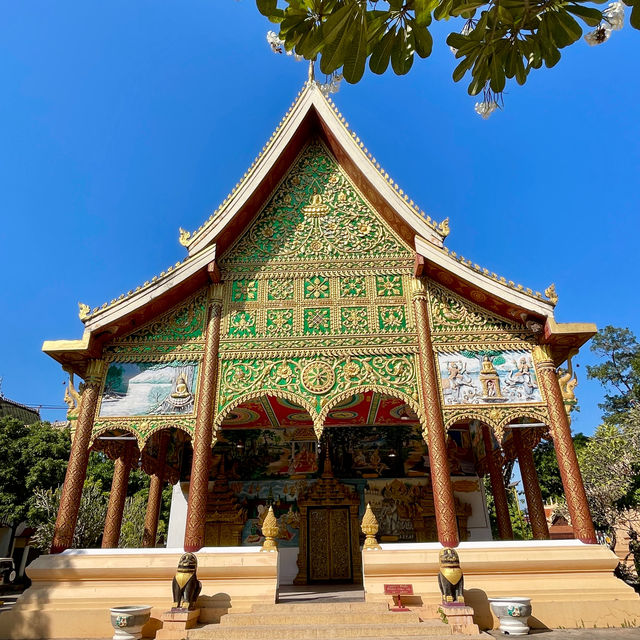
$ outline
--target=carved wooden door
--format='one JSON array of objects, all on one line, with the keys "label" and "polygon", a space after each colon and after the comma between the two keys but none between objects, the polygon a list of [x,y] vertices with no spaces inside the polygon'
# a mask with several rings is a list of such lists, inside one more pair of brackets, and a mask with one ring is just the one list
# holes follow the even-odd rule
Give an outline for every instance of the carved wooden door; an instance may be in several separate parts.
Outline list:
[{"label": "carved wooden door", "polygon": [[309,582],[348,582],[352,580],[352,563],[350,545],[350,512],[348,507],[309,507],[308,512],[308,576]]}]

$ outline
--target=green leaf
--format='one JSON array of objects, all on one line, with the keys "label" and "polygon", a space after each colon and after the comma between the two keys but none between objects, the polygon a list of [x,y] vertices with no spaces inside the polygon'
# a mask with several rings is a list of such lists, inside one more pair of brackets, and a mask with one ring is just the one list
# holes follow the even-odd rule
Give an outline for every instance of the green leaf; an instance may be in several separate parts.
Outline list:
[{"label": "green leaf", "polygon": [[349,21],[351,10],[351,6],[347,5],[331,16],[323,25],[323,39],[326,43],[322,51],[320,62],[320,71],[325,74],[330,74],[343,65],[349,43],[353,39],[355,23]]},{"label": "green leaf", "polygon": [[496,93],[501,93],[505,87],[505,74],[501,57],[495,51],[491,57],[489,65],[490,69],[490,88]]},{"label": "green leaf", "polygon": [[413,63],[413,52],[409,46],[409,41],[405,28],[400,28],[397,32],[391,54],[391,62],[394,72],[398,75],[404,75],[409,71]]},{"label": "green leaf", "polygon": [[433,7],[435,6],[433,0],[414,0],[415,20],[415,24],[418,26],[428,26],[431,22],[431,12]]},{"label": "green leaf", "polygon": [[451,14],[450,14],[453,4],[453,0],[442,0],[436,8],[433,15],[436,20],[445,20],[449,18]]},{"label": "green leaf", "polygon": [[565,7],[567,11],[579,17],[590,27],[596,27],[602,20],[602,12],[599,10],[594,8],[581,5],[566,5]]},{"label": "green leaf", "polygon": [[362,77],[364,73],[367,56],[367,50],[368,44],[366,19],[363,14],[358,22],[356,22],[357,28],[354,36],[347,49],[344,62],[343,71],[344,80],[352,84],[357,83]]},{"label": "green leaf", "polygon": [[422,58],[426,58],[431,55],[433,44],[433,40],[429,30],[425,27],[417,27],[412,30],[412,34],[414,38],[415,50],[418,55]]},{"label": "green leaf", "polygon": [[395,28],[391,28],[375,46],[371,55],[369,62],[369,66],[372,72],[379,74],[383,74],[387,69],[389,64],[391,53],[395,40]]},{"label": "green leaf", "polygon": [[457,66],[454,71],[452,76],[454,81],[457,82],[461,80],[464,76],[467,71],[472,67],[475,59],[469,56],[462,60]]},{"label": "green leaf", "polygon": [[577,21],[564,10],[547,12],[545,16],[548,20],[549,27],[556,45],[560,48],[567,46],[578,40],[582,35],[582,30]]},{"label": "green leaf", "polygon": [[261,14],[267,17],[271,15],[276,11],[277,7],[277,0],[256,0],[256,4],[258,9]]},{"label": "green leaf", "polygon": [[630,23],[632,27],[636,29],[640,29],[640,4],[633,5],[633,8],[630,17]]},{"label": "green leaf", "polygon": [[526,81],[527,73],[524,64],[522,54],[518,51],[515,61],[516,63],[515,76],[517,81],[519,85],[524,85]]}]

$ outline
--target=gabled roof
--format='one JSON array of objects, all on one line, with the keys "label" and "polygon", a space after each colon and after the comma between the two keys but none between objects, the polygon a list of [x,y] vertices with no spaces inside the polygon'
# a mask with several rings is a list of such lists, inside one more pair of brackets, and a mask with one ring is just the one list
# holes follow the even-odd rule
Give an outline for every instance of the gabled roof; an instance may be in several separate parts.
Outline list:
[{"label": "gabled roof", "polygon": [[386,219],[405,242],[416,249],[416,275],[426,275],[488,309],[517,320],[523,324],[533,322],[544,328],[547,341],[565,346],[557,356],[563,359],[564,351],[581,346],[596,330],[594,325],[558,325],[553,319],[553,309],[557,299],[551,288],[546,291],[550,299],[496,275],[458,256],[443,246],[449,231],[448,219],[437,223],[419,209],[387,174],[348,125],[333,103],[324,97],[317,83],[310,79],[305,85],[260,154],[238,184],[205,223],[192,233],[180,229],[180,242],[188,251],[187,257],[152,280],[112,301],[92,310],[85,305],[80,305],[80,317],[86,326],[82,341],[45,341],[43,350],[60,362],[82,375],[85,359],[100,356],[102,342],[130,332],[217,277],[215,259],[221,256],[266,203],[306,143],[313,137],[320,137],[350,178],[376,210]]}]

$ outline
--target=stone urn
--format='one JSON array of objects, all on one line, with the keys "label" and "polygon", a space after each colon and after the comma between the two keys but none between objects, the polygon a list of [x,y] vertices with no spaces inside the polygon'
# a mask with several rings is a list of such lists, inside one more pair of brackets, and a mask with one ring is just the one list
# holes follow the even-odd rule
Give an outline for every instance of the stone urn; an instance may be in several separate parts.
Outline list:
[{"label": "stone urn", "polygon": [[126,605],[124,606],[114,607],[110,609],[111,623],[115,631],[113,636],[113,640],[139,640],[142,636],[142,627],[150,620],[151,606],[145,605]]},{"label": "stone urn", "polygon": [[488,599],[492,611],[499,620],[500,624],[499,628],[502,633],[515,636],[523,636],[528,634],[530,629],[527,623],[532,610],[530,598],[522,597],[502,597]]}]

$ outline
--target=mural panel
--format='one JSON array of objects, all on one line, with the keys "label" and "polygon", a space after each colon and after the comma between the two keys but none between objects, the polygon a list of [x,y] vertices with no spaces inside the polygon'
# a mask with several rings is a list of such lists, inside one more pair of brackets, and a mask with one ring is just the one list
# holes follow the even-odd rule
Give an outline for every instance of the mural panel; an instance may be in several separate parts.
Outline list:
[{"label": "mural panel", "polygon": [[445,405],[468,404],[490,404],[542,402],[531,353],[527,350],[514,350],[480,350],[476,351],[462,350],[452,353],[438,353],[438,360],[444,400]]},{"label": "mural panel", "polygon": [[161,415],[190,414],[194,412],[194,406],[198,364],[194,362],[174,362],[157,363],[147,362],[114,362],[109,365],[102,395],[99,417],[126,417],[146,415]]}]

